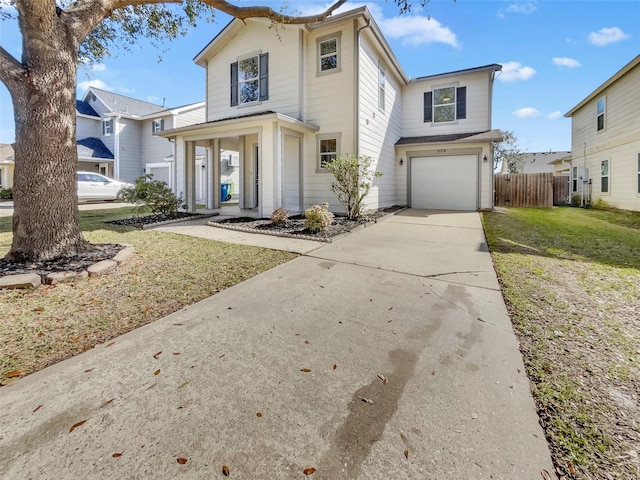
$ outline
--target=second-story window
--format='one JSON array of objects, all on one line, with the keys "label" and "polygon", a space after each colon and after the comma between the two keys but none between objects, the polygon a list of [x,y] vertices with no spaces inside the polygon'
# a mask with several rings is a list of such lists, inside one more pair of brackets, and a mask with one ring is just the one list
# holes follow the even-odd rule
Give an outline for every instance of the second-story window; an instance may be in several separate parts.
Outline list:
[{"label": "second-story window", "polygon": [[333,73],[341,71],[340,47],[341,37],[340,31],[336,33],[316,39],[317,47],[317,75],[321,75]]},{"label": "second-story window", "polygon": [[268,100],[268,53],[265,53],[243,58],[231,64],[231,106],[235,106]]},{"label": "second-story window", "polygon": [[597,131],[603,130],[605,127],[605,122],[606,104],[605,97],[601,97],[597,102]]},{"label": "second-story window", "polygon": [[104,119],[102,122],[102,134],[105,136],[110,136],[113,132],[113,119],[111,118],[109,119]]},{"label": "second-story window", "polygon": [[451,122],[466,118],[466,87],[446,86],[448,87],[436,88],[432,91],[424,92],[424,122],[439,123]]},{"label": "second-story window", "polygon": [[164,131],[164,119],[160,119],[158,120],[153,120],[152,123],[152,133],[158,133]]}]

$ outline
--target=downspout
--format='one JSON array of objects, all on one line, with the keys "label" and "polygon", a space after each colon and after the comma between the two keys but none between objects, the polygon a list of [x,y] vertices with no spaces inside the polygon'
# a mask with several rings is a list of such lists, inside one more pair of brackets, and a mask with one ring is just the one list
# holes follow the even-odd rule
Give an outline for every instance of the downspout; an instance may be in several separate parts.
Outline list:
[{"label": "downspout", "polygon": [[[370,26],[371,22],[369,18],[366,18],[366,24],[363,26],[355,29],[354,54],[354,77],[355,75],[354,90],[354,153],[357,157],[359,154],[359,84],[360,80],[359,75],[359,64],[360,32]],[[354,22],[354,26],[357,26],[359,20],[355,19]]]},{"label": "downspout", "polygon": [[115,159],[114,157],[115,163],[115,176],[117,180],[121,180],[120,173],[119,137],[119,128],[121,116],[119,115],[115,117],[114,128],[114,141]]}]

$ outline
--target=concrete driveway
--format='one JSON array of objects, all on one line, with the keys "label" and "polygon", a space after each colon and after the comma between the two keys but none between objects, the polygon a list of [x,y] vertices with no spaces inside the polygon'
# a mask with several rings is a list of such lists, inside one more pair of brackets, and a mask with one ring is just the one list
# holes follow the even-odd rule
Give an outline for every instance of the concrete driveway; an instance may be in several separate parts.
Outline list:
[{"label": "concrete driveway", "polygon": [[[0,389],[0,478],[74,478],[186,479],[223,478],[223,465],[229,468],[231,479],[540,479],[542,470],[553,472],[548,448],[538,422],[524,369],[486,246],[478,214],[409,211],[320,248],[145,327]],[[317,470],[309,478],[302,472],[309,467]]]}]

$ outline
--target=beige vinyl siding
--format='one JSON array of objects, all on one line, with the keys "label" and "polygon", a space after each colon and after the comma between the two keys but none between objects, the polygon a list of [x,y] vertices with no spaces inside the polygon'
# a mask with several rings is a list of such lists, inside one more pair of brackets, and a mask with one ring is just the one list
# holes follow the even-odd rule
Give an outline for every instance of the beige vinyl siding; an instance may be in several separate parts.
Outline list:
[{"label": "beige vinyl siding", "polygon": [[[640,65],[625,75],[575,113],[572,118],[572,163],[582,171],[586,163],[592,183],[592,202],[596,202],[600,199],[617,208],[640,211],[640,197],[637,191],[637,156],[640,151],[640,94]],[[609,160],[610,179],[608,193],[600,194],[600,164],[601,160]],[[606,99],[605,128],[597,132],[596,115],[596,101],[604,95]]]},{"label": "beige vinyl siding", "polygon": [[[317,161],[318,157],[316,135],[340,133],[340,147],[338,156],[355,152],[354,125],[355,120],[354,85],[354,30],[352,21],[348,20],[339,24],[313,30],[311,34],[305,36],[303,58],[304,56],[304,103],[303,117],[306,122],[321,127],[317,134],[307,134],[304,144],[303,185],[305,208],[328,201],[331,211],[342,211],[343,208],[330,188],[331,174],[327,172],[317,173]],[[340,32],[340,71],[317,76],[317,51],[316,40]]]},{"label": "beige vinyl siding", "polygon": [[98,118],[92,119],[84,117],[76,116],[76,138],[81,139],[91,137],[95,137],[99,138],[101,135],[101,120]]},{"label": "beige vinyl siding", "polygon": [[[212,120],[260,112],[269,110],[299,118],[300,114],[299,97],[299,27],[293,26],[279,27],[278,31],[270,27],[270,22],[255,20],[247,20],[247,25],[239,28],[238,33],[207,62],[207,120]],[[268,91],[269,99],[265,101],[230,107],[230,65],[240,57],[259,53],[269,53]]]},{"label": "beige vinyl siding", "polygon": [[[439,135],[456,133],[479,132],[490,130],[490,98],[490,72],[481,73],[423,80],[419,80],[406,86],[402,92],[403,100],[403,136],[414,136]],[[457,120],[455,122],[438,124],[424,122],[424,93],[448,85],[460,87],[466,86],[466,118]]]},{"label": "beige vinyl siding", "polygon": [[[205,108],[206,107],[203,106],[179,113],[175,118],[174,128],[178,128],[181,127],[205,122]],[[166,121],[165,120],[165,129],[169,129],[166,125]]]},{"label": "beige vinyl siding", "polygon": [[[359,154],[372,158],[372,167],[383,173],[382,177],[375,179],[369,195],[365,200],[366,208],[372,209],[402,203],[403,193],[406,189],[406,166],[399,166],[395,153],[394,143],[401,137],[402,115],[401,85],[388,64],[379,61],[383,56],[375,50],[371,42],[363,35],[360,42],[359,75]],[[383,67],[386,79],[384,112],[379,109],[379,66]]]},{"label": "beige vinyl siding", "polygon": [[119,123],[119,153],[118,157],[119,167],[119,180],[128,182],[132,182],[144,173],[144,167],[142,161],[142,144],[141,140],[142,130],[142,122],[136,120],[120,118]]}]

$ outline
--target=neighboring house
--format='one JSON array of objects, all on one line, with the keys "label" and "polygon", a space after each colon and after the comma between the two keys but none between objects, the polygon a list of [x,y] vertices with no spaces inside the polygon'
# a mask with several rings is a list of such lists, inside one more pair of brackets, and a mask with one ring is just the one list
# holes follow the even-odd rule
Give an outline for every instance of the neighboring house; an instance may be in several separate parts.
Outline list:
[{"label": "neighboring house", "polygon": [[5,189],[13,188],[13,173],[15,164],[14,159],[14,149],[12,144],[0,144],[0,188]]},{"label": "neighboring house", "polygon": [[[569,174],[569,163],[568,161],[563,170],[561,160],[570,158],[570,152],[566,151],[554,152],[550,151],[548,152],[539,152],[523,153],[523,173],[554,173],[554,175]],[[567,173],[559,173],[563,171]]]},{"label": "neighboring house", "polygon": [[152,173],[155,180],[165,181],[172,188],[175,184],[175,170],[173,166],[173,147],[170,142],[155,135],[166,129],[178,128],[195,123],[199,123],[205,120],[205,103],[201,102],[174,108],[170,108],[107,91],[90,87],[82,99],[76,102],[76,117],[79,170],[94,171],[122,181],[132,182],[138,177],[146,173]]},{"label": "neighboring house", "polygon": [[[348,152],[368,156],[383,176],[375,180],[366,201],[368,209],[400,204],[423,208],[466,210],[490,209],[493,205],[493,142],[502,140],[501,131],[491,129],[492,91],[494,76],[502,67],[496,64],[413,79],[409,79],[365,6],[310,25],[288,25],[275,34],[270,21],[262,19],[233,20],[193,59],[206,70],[206,123],[164,131],[158,135],[175,140],[177,190],[184,193],[190,210],[196,207],[196,147],[205,147],[207,192],[217,192],[224,176],[218,167],[224,152],[235,152],[239,165],[239,208],[254,209],[261,216],[267,216],[279,206],[295,213],[326,201],[334,212],[343,210],[330,188],[332,177],[325,165]],[[218,195],[207,195],[207,208],[219,208]]]},{"label": "neighboring house", "polygon": [[583,206],[601,200],[612,206],[622,209],[640,211],[640,114],[640,55],[638,55],[566,114],[572,121],[572,152],[571,187],[572,195],[579,195]]},{"label": "neighboring house", "polygon": [[571,176],[571,152],[567,151],[563,152],[556,152],[560,154],[565,154],[562,156],[560,156],[548,162],[553,168],[553,174],[556,176]]}]

